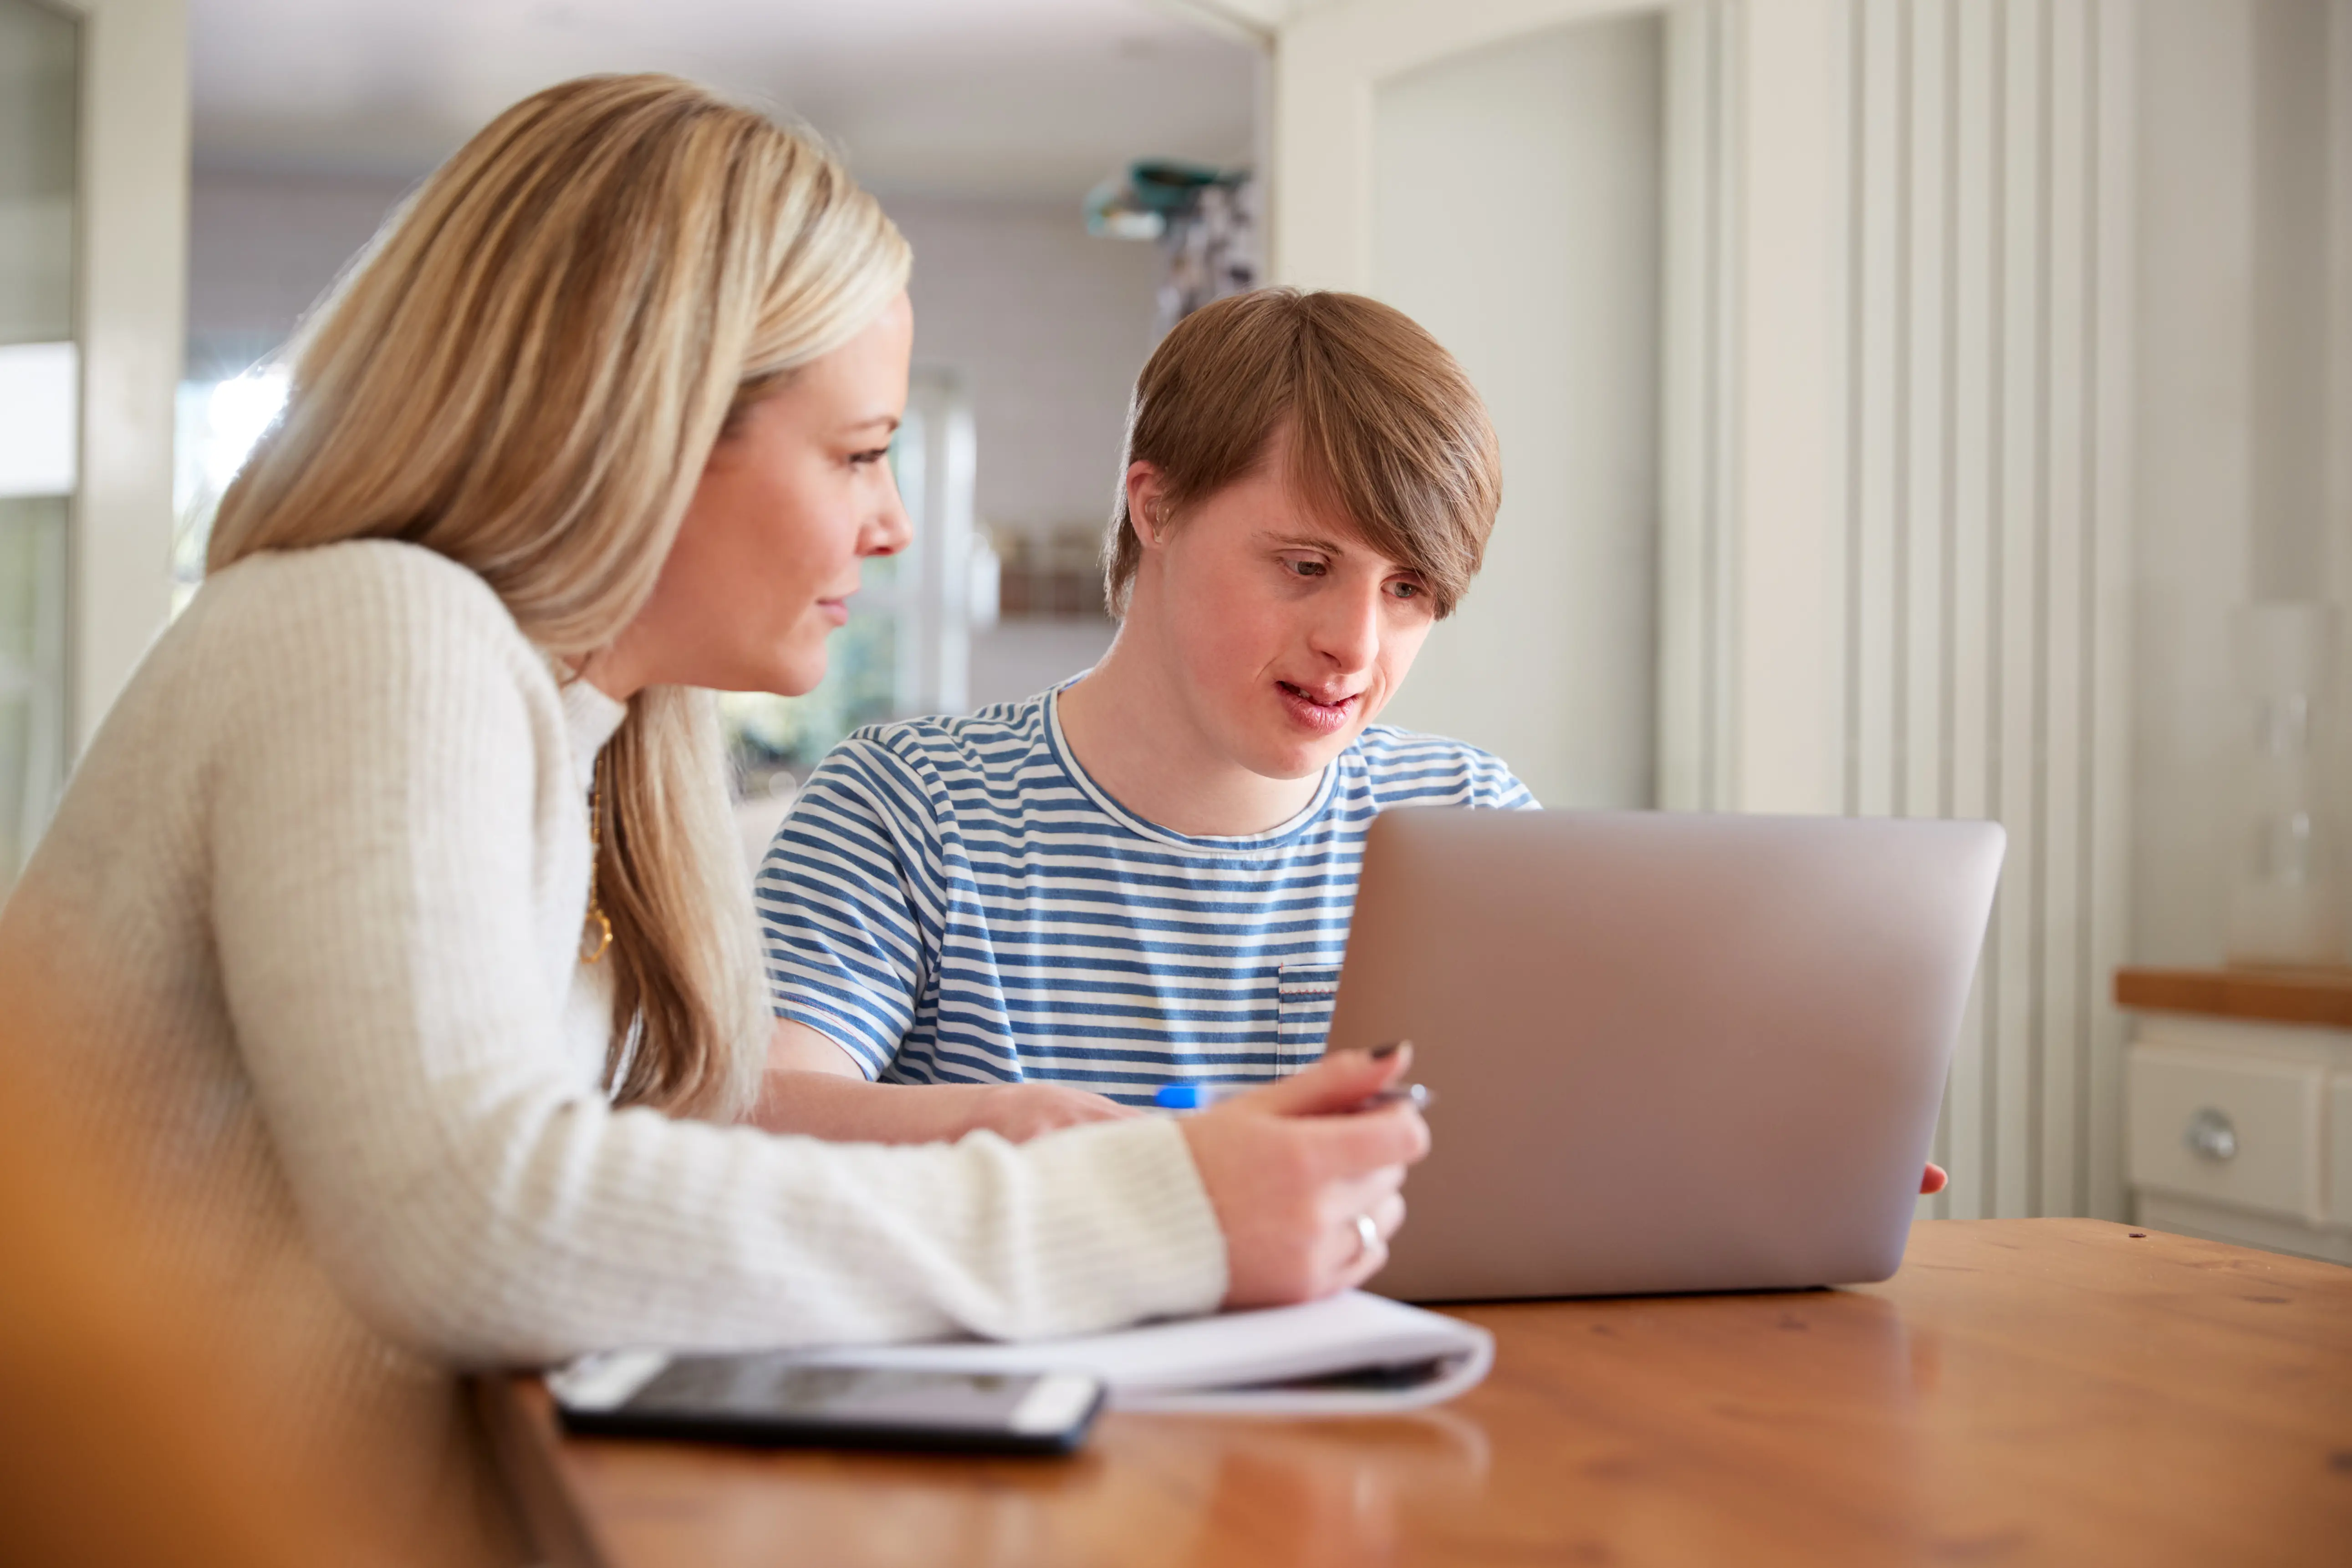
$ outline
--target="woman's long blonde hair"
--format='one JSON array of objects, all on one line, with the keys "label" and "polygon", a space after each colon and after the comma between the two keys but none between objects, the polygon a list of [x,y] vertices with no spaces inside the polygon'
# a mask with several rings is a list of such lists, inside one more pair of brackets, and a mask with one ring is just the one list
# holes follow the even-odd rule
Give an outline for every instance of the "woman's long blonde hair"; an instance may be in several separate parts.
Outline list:
[{"label": "woman's long blonde hair", "polygon": [[[648,597],[711,448],[732,415],[870,323],[906,284],[909,251],[877,203],[806,137],[676,78],[583,78],[533,95],[499,116],[417,190],[303,328],[291,350],[287,409],[222,499],[206,563],[215,572],[251,553],[373,537],[404,540],[436,551],[485,578],[535,645],[572,663],[611,642]],[[766,1018],[748,890],[726,797],[723,752],[707,693],[658,686],[638,693],[599,763],[597,893],[614,926],[615,1099],[724,1120],[749,1110],[764,1061]]]}]

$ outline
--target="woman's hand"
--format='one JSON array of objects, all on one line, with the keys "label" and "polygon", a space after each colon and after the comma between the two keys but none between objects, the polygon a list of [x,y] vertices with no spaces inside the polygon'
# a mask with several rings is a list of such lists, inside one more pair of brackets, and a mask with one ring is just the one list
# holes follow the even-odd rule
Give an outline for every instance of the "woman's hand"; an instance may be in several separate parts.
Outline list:
[{"label": "woman's hand", "polygon": [[[1403,1102],[1359,1112],[1354,1108],[1399,1079],[1411,1062],[1407,1046],[1381,1059],[1358,1051],[1336,1052],[1295,1077],[1220,1103],[1180,1123],[1225,1239],[1228,1261],[1227,1308],[1263,1307],[1314,1300],[1368,1279],[1388,1259],[1387,1241],[1402,1224],[1404,1168],[1427,1153],[1430,1135],[1418,1110]],[[1356,1221],[1368,1216],[1380,1240],[1368,1246]]]}]

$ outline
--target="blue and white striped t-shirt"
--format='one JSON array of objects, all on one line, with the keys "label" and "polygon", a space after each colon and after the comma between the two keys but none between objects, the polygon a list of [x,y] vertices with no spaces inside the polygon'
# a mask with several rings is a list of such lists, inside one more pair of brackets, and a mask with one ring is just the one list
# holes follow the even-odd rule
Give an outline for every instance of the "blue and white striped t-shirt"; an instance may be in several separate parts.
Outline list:
[{"label": "blue and white striped t-shirt", "polygon": [[1051,693],[960,718],[919,720],[862,729],[824,758],[797,798],[762,864],[756,888],[774,1012],[811,1026],[846,1047],[870,1078],[897,1082],[1057,1081],[1141,1104],[1164,1082],[1261,1080],[1297,1069],[1323,1050],[1369,824],[1381,810],[1404,805],[1532,807],[1532,796],[1497,759],[1467,744],[1372,725],[1328,766],[1312,804],[1288,824],[1255,837],[1210,838],[1172,833],[1128,813],[1079,768],[1067,747]]}]

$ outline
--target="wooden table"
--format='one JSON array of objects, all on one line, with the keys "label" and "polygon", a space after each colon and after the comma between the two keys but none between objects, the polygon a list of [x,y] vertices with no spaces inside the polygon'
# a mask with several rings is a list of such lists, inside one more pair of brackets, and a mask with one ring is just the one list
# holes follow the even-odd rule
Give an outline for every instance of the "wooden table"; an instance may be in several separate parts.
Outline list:
[{"label": "wooden table", "polygon": [[1885,1285],[1832,1291],[1496,1305],[1461,1310],[1498,1335],[1498,1363],[1487,1384],[1441,1410],[1379,1420],[1310,1422],[1109,1415],[1077,1458],[1029,1461],[750,1451],[562,1437],[535,1378],[487,1384],[484,1403],[551,1563],[640,1568],[676,1564],[1149,1565],[2046,1563],[2352,1564],[2352,1269],[2090,1220],[1921,1222],[1900,1275]]}]

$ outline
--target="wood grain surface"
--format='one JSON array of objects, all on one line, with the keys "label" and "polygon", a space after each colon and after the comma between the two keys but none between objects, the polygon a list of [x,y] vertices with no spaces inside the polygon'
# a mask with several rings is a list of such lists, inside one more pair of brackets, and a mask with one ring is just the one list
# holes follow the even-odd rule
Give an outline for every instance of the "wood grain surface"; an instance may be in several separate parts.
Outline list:
[{"label": "wood grain surface", "polygon": [[2352,1028],[2352,967],[2332,966],[2313,968],[2123,969],[2116,971],[2115,989],[2116,1005],[2128,1009],[2182,1013],[2237,1020]]},{"label": "wood grain surface", "polygon": [[1490,1381],[1447,1407],[1406,1417],[1316,1422],[1109,1415],[1079,1457],[1043,1462],[749,1450],[562,1437],[536,1378],[488,1383],[484,1401],[551,1562],[623,1568],[730,1568],[730,1564],[1160,1565],[2040,1563],[2352,1564],[2352,1269],[2093,1220],[1923,1221],[1894,1281],[1845,1290],[1492,1305],[1459,1310],[1499,1336]]}]

